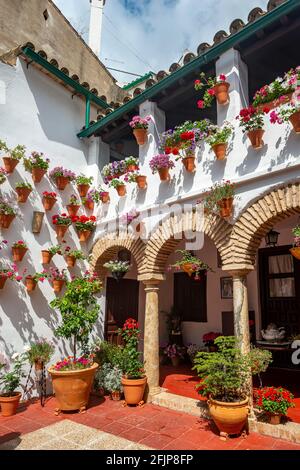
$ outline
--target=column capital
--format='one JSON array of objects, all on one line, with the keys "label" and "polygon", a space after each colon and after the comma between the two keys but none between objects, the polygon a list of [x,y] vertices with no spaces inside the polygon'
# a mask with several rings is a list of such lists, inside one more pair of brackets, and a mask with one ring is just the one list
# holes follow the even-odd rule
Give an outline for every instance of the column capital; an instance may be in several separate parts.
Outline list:
[{"label": "column capital", "polygon": [[138,275],[138,281],[140,281],[144,283],[145,285],[150,287],[152,285],[158,285],[160,282],[165,280],[165,275],[163,274],[140,274],[142,275]]},{"label": "column capital", "polygon": [[246,277],[250,272],[254,271],[254,266],[249,264],[238,265],[236,264],[232,264],[230,265],[224,266],[223,265],[222,270],[227,272],[233,277]]}]

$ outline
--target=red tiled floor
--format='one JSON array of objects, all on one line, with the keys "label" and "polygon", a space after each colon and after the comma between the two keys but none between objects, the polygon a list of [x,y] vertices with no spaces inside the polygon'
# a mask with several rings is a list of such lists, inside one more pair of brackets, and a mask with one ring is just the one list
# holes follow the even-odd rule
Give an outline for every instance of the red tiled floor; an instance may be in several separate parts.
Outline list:
[{"label": "red tiled floor", "polygon": [[151,435],[144,439],[140,441],[140,444],[151,447],[155,449],[163,449],[168,445],[174,440],[173,438],[159,433],[152,433]]},{"label": "red tiled floor", "polygon": [[135,442],[139,442],[144,439],[148,437],[152,434],[151,432],[144,429],[140,429],[135,427],[132,427],[123,432],[119,434],[119,436],[129,440],[131,440]]}]

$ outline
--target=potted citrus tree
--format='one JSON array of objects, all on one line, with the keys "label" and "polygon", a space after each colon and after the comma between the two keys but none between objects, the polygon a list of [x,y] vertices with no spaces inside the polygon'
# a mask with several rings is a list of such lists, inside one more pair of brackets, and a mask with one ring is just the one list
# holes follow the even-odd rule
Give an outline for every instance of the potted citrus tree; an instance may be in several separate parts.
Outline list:
[{"label": "potted citrus tree", "polygon": [[292,229],[292,232],[294,236],[293,244],[293,248],[290,249],[291,254],[296,258],[300,260],[300,225],[298,225]]},{"label": "potted citrus tree", "polygon": [[229,122],[225,122],[222,127],[214,126],[210,126],[210,133],[206,140],[214,152],[217,159],[219,160],[223,160],[226,158],[226,154],[228,146],[228,143],[233,131],[233,126]]},{"label": "potted citrus tree", "polygon": [[122,329],[118,330],[124,344],[123,355],[124,353],[123,376],[121,382],[122,383],[126,405],[138,405],[140,406],[144,403],[143,398],[147,381],[147,377],[145,376],[143,364],[140,359],[141,354],[138,350],[138,345],[140,334],[139,326],[137,321],[129,317],[124,324]]},{"label": "potted citrus tree", "polygon": [[26,203],[29,196],[32,191],[32,187],[30,183],[24,182],[18,182],[15,187],[17,195],[18,195],[17,201],[20,203]]},{"label": "potted citrus tree", "polygon": [[24,368],[26,358],[24,354],[14,353],[12,356],[12,360],[13,364],[11,368],[7,359],[4,354],[0,353],[0,397],[1,413],[3,417],[9,417],[15,414],[17,410],[21,397],[21,392],[15,391],[20,387],[22,378],[25,377]]},{"label": "potted citrus tree", "polygon": [[48,363],[53,355],[55,350],[53,343],[49,341],[45,338],[42,338],[32,343],[31,343],[26,353],[29,363],[34,367],[36,372],[37,372],[43,369],[44,365]]},{"label": "potted citrus tree", "polygon": [[115,260],[111,260],[103,265],[104,268],[108,269],[111,273],[113,278],[117,280],[118,281],[125,276],[126,273],[130,270],[131,266],[128,261]]},{"label": "potted citrus tree", "polygon": [[75,173],[69,170],[62,167],[56,167],[51,170],[49,174],[50,178],[54,181],[56,185],[59,190],[64,190],[67,185],[71,182],[75,180],[76,176]]},{"label": "potted citrus tree", "polygon": [[74,410],[84,411],[88,403],[91,389],[93,381],[98,364],[94,362],[93,355],[78,355],[78,348],[86,345],[90,334],[98,318],[100,308],[97,302],[94,290],[95,288],[94,283],[84,278],[78,278],[71,281],[68,285],[65,294],[60,298],[54,299],[50,304],[51,307],[58,310],[61,315],[61,323],[55,331],[55,336],[70,341],[72,352],[72,356],[57,363],[48,369],[51,376],[56,399],[59,404],[55,412]]},{"label": "potted citrus tree", "polygon": [[151,120],[151,116],[147,116],[144,118],[139,117],[141,116],[134,116],[130,122],[129,124],[132,129],[138,145],[143,145],[148,142],[147,141],[147,135],[149,124]]},{"label": "potted citrus tree", "polygon": [[76,180],[77,189],[79,193],[80,197],[86,197],[87,194],[90,187],[93,182],[94,178],[91,176],[92,177],[88,177],[82,174],[81,174],[77,176],[75,182]]},{"label": "potted citrus tree", "polygon": [[57,200],[57,194],[54,192],[52,192],[44,191],[42,200],[43,206],[46,211],[48,211],[52,210],[53,207]]},{"label": "potted citrus tree", "polygon": [[6,156],[3,157],[3,161],[6,172],[9,174],[13,173],[14,170],[22,158],[24,158],[25,154],[26,147],[22,145],[17,145],[15,148],[11,149],[8,148],[5,142],[0,140],[0,150],[6,152]]},{"label": "potted citrus tree", "polygon": [[50,160],[49,158],[45,158],[43,153],[42,152],[40,153],[35,151],[31,153],[30,157],[26,158],[24,158],[24,164],[25,170],[30,172],[34,183],[40,183],[42,179],[47,172],[49,165]]},{"label": "potted citrus tree", "polygon": [[263,140],[264,132],[264,114],[267,114],[269,112],[269,108],[265,107],[262,111],[252,106],[250,106],[241,110],[239,115],[237,118],[240,122],[240,126],[242,129],[243,133],[247,133],[247,135],[254,149],[257,150],[261,149],[264,144]]},{"label": "potted citrus tree", "polygon": [[170,176],[169,171],[171,169],[175,166],[174,162],[170,159],[170,155],[163,154],[159,154],[155,156],[150,160],[149,165],[153,174],[157,173],[158,171],[161,181],[166,181],[170,180]]}]

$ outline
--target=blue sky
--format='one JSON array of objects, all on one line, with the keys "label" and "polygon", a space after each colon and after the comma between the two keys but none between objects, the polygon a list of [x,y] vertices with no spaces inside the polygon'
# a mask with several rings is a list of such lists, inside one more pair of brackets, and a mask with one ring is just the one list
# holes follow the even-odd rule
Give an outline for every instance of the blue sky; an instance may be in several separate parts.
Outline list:
[{"label": "blue sky", "polygon": [[[246,22],[249,11],[258,6],[266,10],[267,0],[106,0],[104,14],[101,59],[106,66],[121,69],[140,74],[146,73],[151,69],[156,72],[162,69],[168,69],[172,62],[177,62],[186,49],[195,52],[198,45],[202,42],[212,43],[214,34],[221,29],[228,31],[231,21],[236,18],[241,18]],[[89,0],[53,0],[73,25],[83,36],[87,40],[88,34],[90,5]],[[112,72],[120,82],[128,82],[135,78],[128,75]]]}]

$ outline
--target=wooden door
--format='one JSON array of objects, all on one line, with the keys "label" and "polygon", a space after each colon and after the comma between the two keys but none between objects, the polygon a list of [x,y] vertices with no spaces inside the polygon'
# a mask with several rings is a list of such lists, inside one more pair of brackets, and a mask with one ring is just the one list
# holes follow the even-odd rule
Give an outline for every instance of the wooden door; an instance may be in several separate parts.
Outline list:
[{"label": "wooden door", "polygon": [[105,333],[105,340],[115,343],[120,343],[120,339],[117,334],[117,330],[122,327],[127,318],[133,318],[138,321],[139,281],[128,279],[122,279],[118,281],[112,278],[107,278],[106,293],[106,310]]},{"label": "wooden door", "polygon": [[193,276],[189,277],[186,273],[174,273],[174,305],[175,311],[179,314],[183,321],[192,322],[207,322],[207,306],[206,289],[207,279],[205,273],[201,274],[201,280],[199,281],[195,280]]},{"label": "wooden door", "polygon": [[269,323],[274,323],[279,327],[284,327],[287,333],[287,337],[300,332],[300,261],[291,256],[289,249],[292,246],[279,246],[281,247],[269,248],[259,250],[259,271],[260,287],[261,309],[262,326],[264,330]]}]

